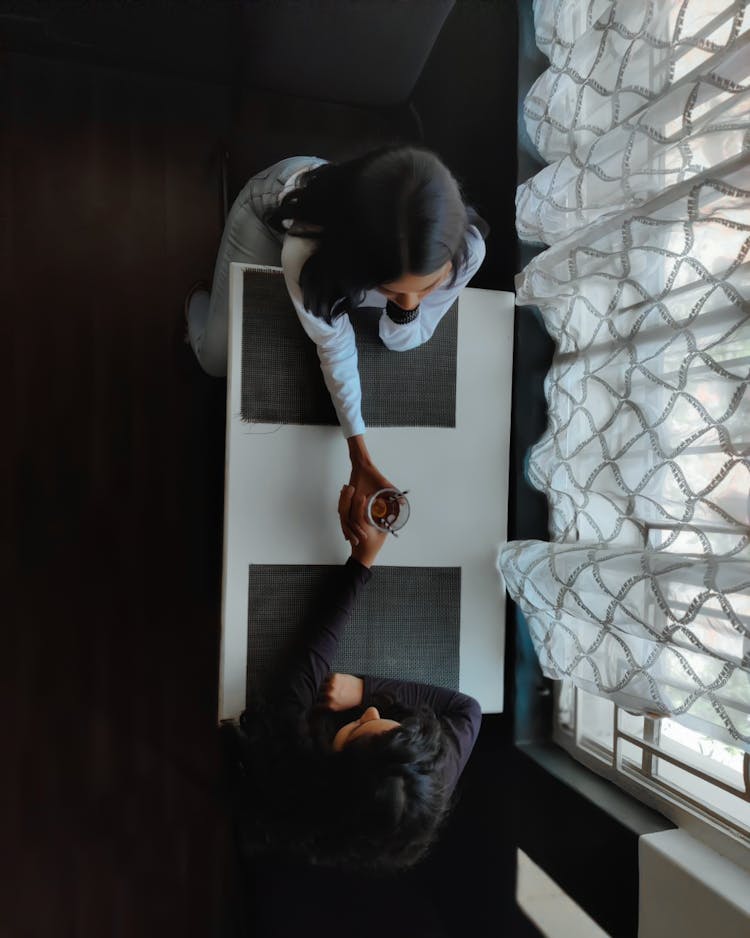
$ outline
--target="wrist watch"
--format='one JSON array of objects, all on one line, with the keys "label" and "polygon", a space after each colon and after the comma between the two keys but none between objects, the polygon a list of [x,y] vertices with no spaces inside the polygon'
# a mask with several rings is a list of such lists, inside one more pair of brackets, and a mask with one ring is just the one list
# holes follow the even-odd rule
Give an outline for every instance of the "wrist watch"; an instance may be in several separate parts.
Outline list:
[{"label": "wrist watch", "polygon": [[401,325],[410,323],[418,317],[420,309],[419,304],[411,310],[405,310],[389,299],[386,304],[386,312],[389,318],[395,323]]}]

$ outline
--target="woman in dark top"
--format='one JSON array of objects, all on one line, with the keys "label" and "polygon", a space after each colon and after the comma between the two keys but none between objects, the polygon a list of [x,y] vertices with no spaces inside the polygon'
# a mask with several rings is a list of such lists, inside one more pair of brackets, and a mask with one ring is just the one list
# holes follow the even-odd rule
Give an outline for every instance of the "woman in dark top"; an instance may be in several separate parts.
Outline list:
[{"label": "woman in dark top", "polygon": [[[311,863],[356,868],[391,870],[409,867],[424,856],[449,808],[453,792],[475,742],[482,714],[476,700],[455,691],[418,683],[330,673],[330,667],[357,596],[372,575],[370,568],[387,536],[371,528],[332,579],[324,601],[271,700],[261,710],[245,711],[234,729],[240,773],[235,792],[246,852],[268,851],[295,855]],[[339,507],[345,510],[356,496],[353,486],[343,487]]]}]

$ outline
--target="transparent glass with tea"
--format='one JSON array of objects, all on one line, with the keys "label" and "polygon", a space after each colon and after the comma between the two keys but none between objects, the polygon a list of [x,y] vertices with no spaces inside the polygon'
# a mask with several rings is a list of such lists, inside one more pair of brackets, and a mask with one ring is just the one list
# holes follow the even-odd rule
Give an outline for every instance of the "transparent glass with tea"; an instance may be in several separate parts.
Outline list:
[{"label": "transparent glass with tea", "polygon": [[410,514],[410,506],[406,497],[408,490],[402,491],[392,488],[383,488],[374,493],[367,502],[367,518],[370,524],[381,530],[394,535],[405,526]]}]

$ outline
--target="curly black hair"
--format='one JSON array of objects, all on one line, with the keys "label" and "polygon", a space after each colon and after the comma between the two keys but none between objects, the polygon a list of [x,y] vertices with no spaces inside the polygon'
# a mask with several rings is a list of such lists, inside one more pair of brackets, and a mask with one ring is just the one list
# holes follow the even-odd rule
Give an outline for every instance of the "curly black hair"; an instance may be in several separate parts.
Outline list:
[{"label": "curly black hair", "polygon": [[310,723],[305,716],[281,716],[261,707],[244,713],[238,722],[224,727],[233,737],[232,799],[244,853],[252,857],[264,852],[299,859],[315,865],[384,872],[409,868],[425,856],[449,810],[452,794],[446,790],[441,769],[448,743],[441,722],[429,708],[406,709],[388,698],[377,701],[383,716],[400,721],[400,726],[383,734],[364,737],[335,752],[330,745],[335,730],[327,717]]}]

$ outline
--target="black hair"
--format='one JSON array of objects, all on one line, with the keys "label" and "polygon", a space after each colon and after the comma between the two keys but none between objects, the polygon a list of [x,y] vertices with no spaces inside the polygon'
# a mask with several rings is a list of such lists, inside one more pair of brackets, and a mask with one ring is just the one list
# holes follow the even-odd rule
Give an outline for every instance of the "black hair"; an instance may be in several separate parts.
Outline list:
[{"label": "black hair", "polygon": [[233,807],[244,855],[274,854],[315,865],[382,872],[406,869],[425,856],[450,808],[451,793],[445,789],[442,770],[447,742],[441,722],[429,708],[405,709],[387,699],[380,701],[382,716],[400,721],[400,727],[354,741],[336,753],[331,746],[333,734],[330,720],[325,718],[312,728],[305,718],[286,720],[266,710],[246,711],[238,722],[225,726],[233,738]]},{"label": "black hair", "polygon": [[[299,281],[306,309],[328,322],[359,305],[368,290],[410,274],[422,277],[438,270],[448,261],[452,262],[451,284],[469,258],[465,232],[479,217],[465,206],[457,181],[433,152],[412,147],[387,147],[339,164],[327,163],[302,174],[297,185],[264,219],[273,228],[318,241],[317,250],[304,262]],[[291,221],[291,228],[284,227],[284,221]]]}]

